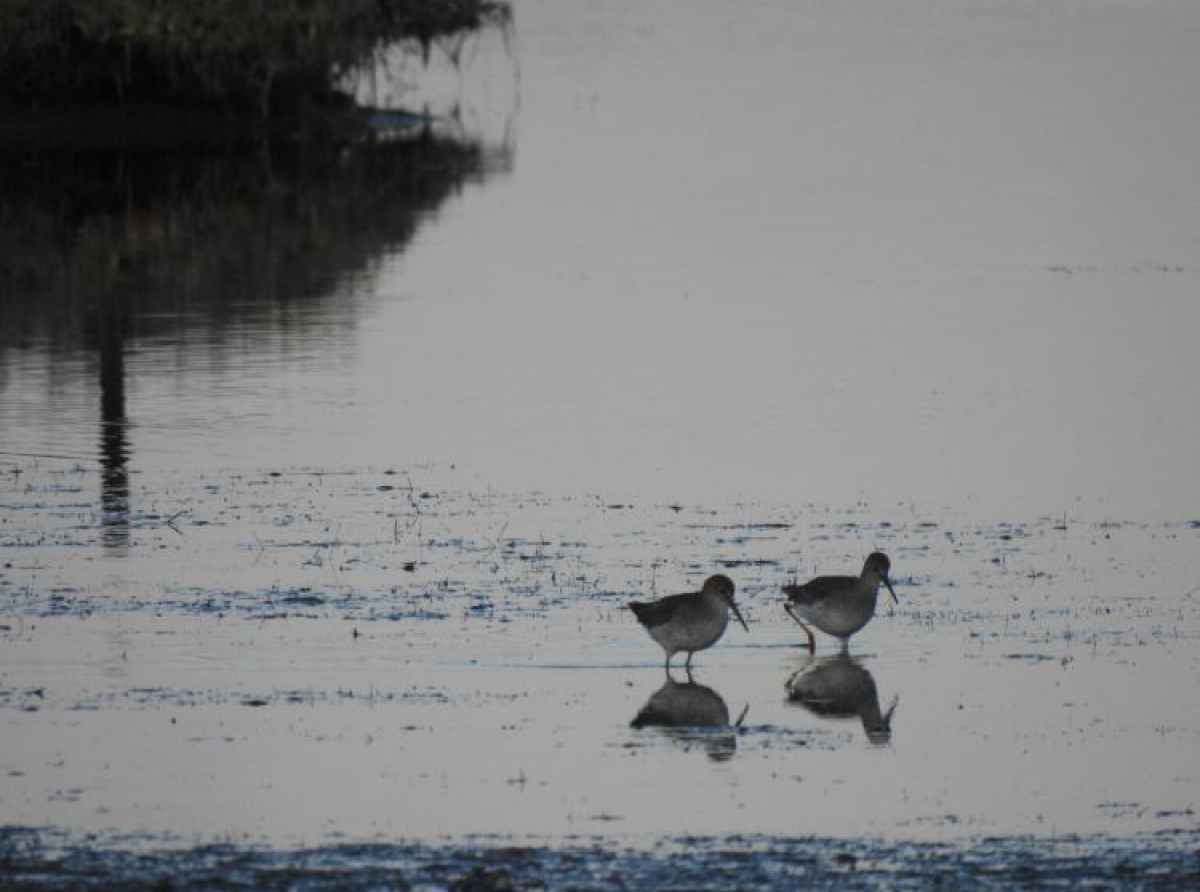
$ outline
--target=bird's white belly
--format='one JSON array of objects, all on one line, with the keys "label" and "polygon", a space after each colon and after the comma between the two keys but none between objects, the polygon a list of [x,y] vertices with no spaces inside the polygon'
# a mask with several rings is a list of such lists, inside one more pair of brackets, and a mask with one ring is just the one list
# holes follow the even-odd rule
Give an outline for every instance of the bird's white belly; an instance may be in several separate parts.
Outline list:
[{"label": "bird's white belly", "polygon": [[864,613],[856,610],[847,609],[836,604],[816,604],[804,608],[798,611],[802,617],[812,623],[823,632],[836,637],[847,637],[862,629],[873,616],[873,610]]}]

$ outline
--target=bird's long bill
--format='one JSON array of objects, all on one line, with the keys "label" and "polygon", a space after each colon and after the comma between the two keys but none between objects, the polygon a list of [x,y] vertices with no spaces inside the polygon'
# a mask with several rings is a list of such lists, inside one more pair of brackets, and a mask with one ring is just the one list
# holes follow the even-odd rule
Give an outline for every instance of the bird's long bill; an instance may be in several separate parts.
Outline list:
[{"label": "bird's long bill", "polygon": [[750,631],[736,604],[731,601],[730,606],[735,616],[747,632]]},{"label": "bird's long bill", "polygon": [[894,602],[898,605],[898,599],[896,594],[889,579],[884,575],[883,581],[887,588]]}]

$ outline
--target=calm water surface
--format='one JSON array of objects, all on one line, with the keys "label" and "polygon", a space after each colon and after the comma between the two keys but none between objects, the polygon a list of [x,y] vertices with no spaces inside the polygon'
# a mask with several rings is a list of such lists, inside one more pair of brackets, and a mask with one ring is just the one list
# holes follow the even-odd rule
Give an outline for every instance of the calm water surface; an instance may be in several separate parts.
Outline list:
[{"label": "calm water surface", "polygon": [[[0,313],[0,724],[0,823],[196,840],[245,839],[283,844],[487,834],[657,836],[678,833],[921,838],[1196,831],[1200,605],[1193,574],[1198,532],[1200,210],[1197,9],[1183,3],[761,3],[748,10],[714,2],[597,3],[519,0],[514,40],[482,38],[438,90],[460,100],[462,126],[329,158],[280,150],[251,158],[5,158]],[[854,641],[883,711],[898,701],[887,740],[866,734],[859,704],[825,715],[787,697],[787,679],[814,670],[776,602],[776,586],[797,576],[854,571],[873,548],[890,552],[902,602]],[[682,590],[720,567],[736,579],[752,624],[697,660],[718,727],[698,731],[628,726],[663,684],[658,651],[620,606],[628,597]]]}]

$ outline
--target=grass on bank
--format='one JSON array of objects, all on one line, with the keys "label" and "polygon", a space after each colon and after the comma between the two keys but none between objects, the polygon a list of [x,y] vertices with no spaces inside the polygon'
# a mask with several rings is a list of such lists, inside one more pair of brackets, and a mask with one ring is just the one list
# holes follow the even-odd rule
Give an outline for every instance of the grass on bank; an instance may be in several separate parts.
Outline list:
[{"label": "grass on bank", "polygon": [[435,41],[454,38],[490,25],[506,25],[511,11],[503,0],[165,0],[0,0],[0,105],[25,108],[111,102],[166,102],[255,113],[263,117],[293,109],[306,102],[328,102],[337,99],[340,78],[368,63],[381,48],[404,42],[425,53]]}]

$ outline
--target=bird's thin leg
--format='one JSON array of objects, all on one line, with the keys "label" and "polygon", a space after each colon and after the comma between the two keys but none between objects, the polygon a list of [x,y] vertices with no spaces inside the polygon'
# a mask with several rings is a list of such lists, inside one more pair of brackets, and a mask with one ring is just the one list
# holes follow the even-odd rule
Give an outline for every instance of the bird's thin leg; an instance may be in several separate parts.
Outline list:
[{"label": "bird's thin leg", "polygon": [[691,663],[692,657],[694,652],[689,650],[687,658],[685,662],[685,667],[690,673]]},{"label": "bird's thin leg", "polygon": [[793,611],[791,603],[784,603],[784,609],[788,614],[803,630],[807,636],[808,642],[808,648],[811,654],[815,653],[815,637],[810,629]]},{"label": "bird's thin leg", "polygon": [[668,651],[665,662],[664,668],[669,677],[670,674],[670,663],[672,654]]}]

